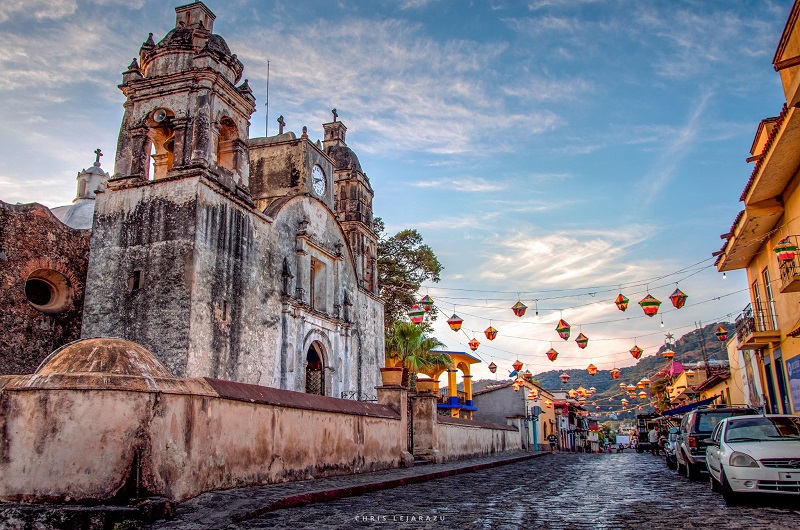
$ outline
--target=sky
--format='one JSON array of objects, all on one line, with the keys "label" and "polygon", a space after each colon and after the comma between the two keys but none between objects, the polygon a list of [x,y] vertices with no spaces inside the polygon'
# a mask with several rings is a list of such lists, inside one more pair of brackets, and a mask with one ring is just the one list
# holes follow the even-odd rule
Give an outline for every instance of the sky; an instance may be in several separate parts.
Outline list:
[{"label": "sky", "polygon": [[[312,139],[321,138],[333,107],[348,128],[347,137],[375,191],[374,210],[392,234],[406,228],[417,228],[444,266],[440,282],[426,284],[419,295],[431,295],[440,313],[433,330],[446,349],[464,351],[473,335],[482,343],[474,354],[485,362],[473,367],[474,378],[505,377],[517,358],[533,373],[597,365],[602,371],[635,363],[628,350],[636,344],[653,356],[668,332],[679,338],[699,322],[732,321],[749,300],[744,272],[717,273],[711,256],[742,206],[738,199],[753,167],[746,162],[759,120],[778,115],[785,98],[772,59],[792,4],[790,0],[308,0],[206,0],[217,17],[214,27],[238,56],[259,102],[250,127],[251,138],[277,133],[278,114],[296,134],[306,125]],[[103,150],[103,168],[111,172],[124,99],[118,87],[123,72],[151,31],[158,42],[175,24],[175,0],[3,0],[0,11],[0,201],[37,202],[53,207],[70,203],[75,195],[77,172],[91,165],[96,147]],[[648,292],[663,302],[658,316],[647,318],[637,304]],[[674,309],[667,298],[678,287],[689,296],[683,309]],[[561,317],[572,325],[572,336],[565,343],[554,330]],[[454,312],[464,319],[463,332],[453,333],[444,322]],[[620,312],[612,303],[620,291],[631,299],[627,312]],[[521,319],[510,308],[518,299],[530,307]],[[590,340],[584,351],[573,340],[582,331]],[[482,332],[491,325],[499,331],[491,342]],[[269,119],[264,107],[269,62]],[[551,363],[544,353],[553,346],[560,355]],[[491,361],[499,366],[496,377],[486,367]]]}]

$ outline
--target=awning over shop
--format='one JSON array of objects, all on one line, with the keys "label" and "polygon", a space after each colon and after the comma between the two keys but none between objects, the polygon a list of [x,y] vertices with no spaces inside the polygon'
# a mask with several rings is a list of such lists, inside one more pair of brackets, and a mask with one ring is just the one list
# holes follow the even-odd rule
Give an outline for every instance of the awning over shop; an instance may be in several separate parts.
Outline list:
[{"label": "awning over shop", "polygon": [[682,414],[690,411],[700,406],[706,405],[711,403],[720,396],[714,396],[714,397],[703,400],[696,402],[691,403],[678,407],[668,410],[662,413],[662,416],[670,416],[678,414]]}]

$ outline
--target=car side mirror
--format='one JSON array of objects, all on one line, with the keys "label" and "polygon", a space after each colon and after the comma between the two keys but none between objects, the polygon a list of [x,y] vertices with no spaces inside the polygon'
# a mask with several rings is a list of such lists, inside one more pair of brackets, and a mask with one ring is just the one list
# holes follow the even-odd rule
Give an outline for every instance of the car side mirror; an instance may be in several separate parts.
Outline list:
[{"label": "car side mirror", "polygon": [[714,446],[719,447],[719,442],[715,440],[711,439],[706,439],[701,441],[701,443],[707,446]]}]

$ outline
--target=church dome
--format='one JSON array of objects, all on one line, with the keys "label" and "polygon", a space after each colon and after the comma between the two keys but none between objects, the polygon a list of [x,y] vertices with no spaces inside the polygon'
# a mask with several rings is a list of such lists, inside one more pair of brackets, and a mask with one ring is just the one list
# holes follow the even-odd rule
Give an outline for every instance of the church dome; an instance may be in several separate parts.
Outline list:
[{"label": "church dome", "polygon": [[355,153],[348,146],[331,146],[328,150],[328,155],[333,159],[334,165],[337,170],[343,170],[345,169],[357,171],[363,173],[359,160]]},{"label": "church dome", "polygon": [[90,200],[80,200],[71,205],[61,219],[64,224],[72,228],[82,230],[91,229],[93,224],[94,208],[94,201]]},{"label": "church dome", "polygon": [[93,373],[146,377],[147,378],[171,378],[172,376],[164,365],[149,351],[142,346],[133,342],[118,338],[91,338],[76,341],[63,346],[52,353],[43,361],[35,373],[39,375]]}]

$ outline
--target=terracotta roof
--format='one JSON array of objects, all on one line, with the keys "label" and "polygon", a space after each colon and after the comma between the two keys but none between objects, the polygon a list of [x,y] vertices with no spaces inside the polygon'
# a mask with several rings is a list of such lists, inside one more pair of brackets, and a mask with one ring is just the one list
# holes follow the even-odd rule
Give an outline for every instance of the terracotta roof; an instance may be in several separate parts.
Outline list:
[{"label": "terracotta roof", "polygon": [[[766,155],[769,151],[780,129],[788,110],[786,104],[784,104],[780,114],[776,119],[776,123],[772,129],[762,151],[761,155]],[[765,157],[763,156],[756,161],[750,177],[740,197],[739,201],[745,201],[746,197],[752,186],[758,174]]]},{"label": "terracotta roof", "polygon": [[773,64],[777,72],[777,66],[781,59],[789,42],[792,30],[794,27],[800,14],[800,1],[796,0],[795,1],[783,31],[773,59]]}]

